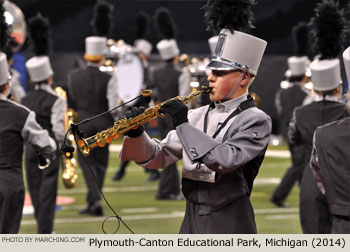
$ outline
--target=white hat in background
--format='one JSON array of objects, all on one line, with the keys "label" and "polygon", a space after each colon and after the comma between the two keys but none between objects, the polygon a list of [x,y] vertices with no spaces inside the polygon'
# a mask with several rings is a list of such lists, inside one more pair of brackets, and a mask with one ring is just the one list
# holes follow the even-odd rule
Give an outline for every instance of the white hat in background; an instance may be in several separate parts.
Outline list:
[{"label": "white hat in background", "polygon": [[8,83],[10,75],[9,76],[9,71],[7,59],[6,54],[2,52],[0,52],[0,85],[2,85]]},{"label": "white hat in background", "polygon": [[309,33],[309,28],[307,23],[302,21],[297,24],[298,25],[293,26],[292,30],[293,52],[293,56],[288,58],[287,61],[288,67],[290,71],[292,77],[302,76],[305,75],[305,74],[308,69],[309,60],[307,56],[309,45],[308,47]]},{"label": "white hat in background", "polygon": [[134,43],[134,47],[136,50],[137,51],[142,53],[147,56],[149,56],[151,52],[153,47],[151,43],[144,39],[136,39]]},{"label": "white hat in background", "polygon": [[209,38],[208,41],[209,46],[211,54],[212,55],[214,54],[216,45],[218,40],[218,36],[213,36]]},{"label": "white hat in background", "polygon": [[343,53],[343,57],[346,73],[347,75],[348,85],[350,85],[350,45]]},{"label": "white hat in background", "polygon": [[342,52],[342,45],[344,41],[346,28],[346,22],[344,16],[344,12],[340,10],[339,5],[336,1],[332,0],[327,1],[325,0],[319,3],[314,10],[315,14],[310,21],[310,26],[312,27],[313,43],[314,50],[317,55],[309,66],[311,71],[311,78],[314,90],[319,91],[330,91],[340,86],[341,82],[340,60],[338,59]]},{"label": "white hat in background", "polygon": [[206,67],[213,70],[223,70],[248,69],[249,73],[256,75],[263,55],[267,44],[267,42],[261,39],[251,35],[241,32],[235,30],[233,34],[227,29],[222,29],[219,35],[218,41],[216,46],[215,51],[210,63]]},{"label": "white hat in background", "polygon": [[340,63],[339,59],[332,59],[322,60],[316,59],[310,64],[310,68],[312,75],[311,77],[313,85],[313,88],[318,91],[328,91],[336,88],[340,85],[341,81],[340,68]]},{"label": "white hat in background", "polygon": [[85,54],[88,55],[105,55],[107,51],[107,39],[106,37],[92,36],[91,37],[87,37],[85,40]]},{"label": "white hat in background", "polygon": [[180,52],[175,39],[164,39],[159,42],[158,42],[156,46],[159,52],[161,59],[166,60],[172,59],[173,58],[179,55],[179,51]]},{"label": "white hat in background", "polygon": [[25,63],[27,71],[28,71],[30,79],[33,82],[38,82],[43,81],[47,79],[53,75],[53,71],[51,67],[50,61],[48,56],[36,56],[31,58]]},{"label": "white hat in background", "polygon": [[301,57],[296,56],[292,56],[287,59],[289,70],[291,71],[291,75],[294,76],[300,76],[304,75],[307,69],[308,61],[308,57],[305,56]]}]

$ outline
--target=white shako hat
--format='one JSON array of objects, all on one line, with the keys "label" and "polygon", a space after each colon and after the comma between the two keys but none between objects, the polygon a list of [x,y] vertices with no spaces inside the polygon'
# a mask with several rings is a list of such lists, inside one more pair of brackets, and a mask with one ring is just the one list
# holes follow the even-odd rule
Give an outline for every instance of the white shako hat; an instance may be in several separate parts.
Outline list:
[{"label": "white shako hat", "polygon": [[216,46],[215,51],[210,63],[206,67],[213,70],[223,70],[248,69],[249,73],[250,73],[256,76],[258,71],[259,66],[265,50],[267,42],[261,39],[251,35],[241,32],[234,30],[233,34],[227,29],[222,29],[219,35],[218,41]]},{"label": "white shako hat", "polygon": [[149,56],[151,52],[153,47],[151,43],[144,39],[136,39],[134,43],[134,47],[137,52],[140,52],[147,56]]},{"label": "white shako hat", "polygon": [[9,74],[9,69],[6,54],[2,52],[0,52],[0,86],[4,84],[8,83],[10,75]]},{"label": "white shako hat", "polygon": [[313,88],[318,91],[328,91],[337,88],[340,84],[341,80],[340,67],[340,62],[338,58],[333,59],[319,60],[317,57],[310,65],[312,84],[313,82]]},{"label": "white shako hat", "polygon": [[159,41],[156,46],[159,52],[161,59],[166,60],[168,60],[173,58],[179,55],[179,49],[177,43],[175,39],[164,39],[160,41]]},{"label": "white shako hat", "polygon": [[105,55],[107,51],[107,39],[106,37],[94,36],[90,36],[92,37],[87,37],[85,40],[85,54],[88,55],[97,55],[95,56],[101,55]]},{"label": "white shako hat", "polygon": [[343,52],[343,56],[344,64],[347,76],[348,84],[349,86],[350,84],[350,46]]},{"label": "white shako hat", "polygon": [[25,63],[25,65],[27,70],[29,74],[30,80],[33,82],[38,82],[43,81],[47,79],[53,75],[53,71],[51,66],[50,61],[48,56],[36,56],[31,58]]},{"label": "white shako hat", "polygon": [[287,59],[288,67],[291,72],[291,75],[294,76],[299,76],[304,75],[307,69],[308,61],[308,57],[306,56],[299,57],[297,56],[292,56]]},{"label": "white shako hat", "polygon": [[208,41],[209,46],[211,54],[212,55],[214,54],[216,46],[218,40],[218,36],[213,36],[209,38]]}]

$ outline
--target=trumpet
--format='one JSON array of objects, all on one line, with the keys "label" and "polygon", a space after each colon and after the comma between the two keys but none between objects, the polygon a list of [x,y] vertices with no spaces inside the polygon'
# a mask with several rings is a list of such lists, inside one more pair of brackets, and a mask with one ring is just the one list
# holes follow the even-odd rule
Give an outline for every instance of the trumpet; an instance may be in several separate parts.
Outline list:
[{"label": "trumpet", "polygon": [[[119,138],[121,134],[123,134],[144,124],[158,117],[163,117],[164,115],[158,112],[161,106],[170,100],[176,99],[181,101],[186,104],[193,101],[194,99],[203,94],[210,94],[211,88],[203,86],[201,90],[194,91],[187,96],[177,96],[156,105],[152,107],[146,109],[143,113],[129,119],[125,118],[116,121],[112,127],[102,131],[98,132],[97,134],[87,138],[82,138],[78,140],[78,147],[83,154],[87,156],[91,150],[97,147],[101,147],[101,148],[115,140]],[[150,90],[144,90],[140,93],[144,96],[148,96],[153,92]]]}]

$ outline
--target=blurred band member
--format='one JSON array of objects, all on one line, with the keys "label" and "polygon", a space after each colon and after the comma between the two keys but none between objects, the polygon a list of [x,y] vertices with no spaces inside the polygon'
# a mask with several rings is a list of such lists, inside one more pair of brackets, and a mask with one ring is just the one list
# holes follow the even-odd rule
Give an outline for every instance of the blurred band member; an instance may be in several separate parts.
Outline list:
[{"label": "blurred band member", "polygon": [[[56,145],[54,140],[50,138],[48,132],[41,127],[37,122],[35,118],[35,113],[23,106],[13,102],[7,98],[10,89],[9,78],[9,70],[6,55],[0,51],[0,114],[1,118],[0,123],[0,215],[0,234],[15,234],[19,232],[25,193],[22,169],[23,143],[31,144],[44,158],[52,158],[53,154],[56,149]],[[32,169],[39,170],[38,165]]]},{"label": "blurred band member", "polygon": [[[156,44],[161,60],[165,63],[161,67],[155,70],[152,75],[152,84],[157,91],[157,102],[163,102],[178,95],[182,96],[190,94],[190,76],[188,72],[184,71],[177,66],[180,51],[175,38],[176,34],[175,24],[169,10],[165,8],[158,8],[155,14],[155,18],[160,35],[164,37],[164,38]],[[158,191],[156,197],[159,200],[179,200],[183,199],[180,190],[180,179],[176,163],[173,163],[168,166],[164,167],[161,173]],[[161,139],[166,137],[166,136],[174,127],[172,120],[169,116],[162,118],[158,118],[158,127]]]},{"label": "blurred band member", "polygon": [[[341,52],[343,34],[345,30],[345,22],[341,13],[338,9],[338,4],[331,0],[324,0],[315,8],[315,15],[311,20],[315,42],[314,46],[319,54],[310,64],[313,87],[315,93],[315,97],[313,102],[307,105],[296,108],[291,121],[289,129],[289,140],[292,145],[303,145],[305,154],[305,167],[300,188],[300,219],[303,233],[331,233],[332,217],[328,209],[328,205],[327,201],[318,188],[309,165],[309,161],[311,156],[313,135],[316,128],[326,124],[349,116],[349,113],[344,103],[340,102],[342,94],[340,70],[340,62],[338,57]],[[339,29],[333,29],[336,25]]]},{"label": "blurred band member", "polygon": [[[67,105],[66,100],[58,96],[52,87],[53,83],[53,72],[49,58],[46,54],[48,53],[49,26],[48,21],[39,14],[29,20],[30,31],[30,35],[34,45],[34,49],[37,56],[30,58],[25,64],[30,80],[34,87],[22,99],[21,103],[35,112],[38,123],[49,132],[50,136],[56,141],[58,147],[62,145],[65,136],[64,119]],[[60,164],[59,151],[59,147],[56,153],[56,157],[51,163],[48,169],[43,170],[35,169],[38,165],[38,161],[36,157],[35,150],[31,145],[26,145],[25,157],[26,173],[29,190],[34,208],[37,225],[37,232],[40,234],[51,234],[54,230],[54,222],[58,184],[59,164]]]},{"label": "blurred band member", "polygon": [[[74,109],[79,114],[79,121],[92,117],[118,106],[117,80],[108,73],[100,71],[99,68],[104,62],[104,57],[106,50],[106,37],[93,36],[85,38],[85,53],[84,57],[88,67],[72,70],[68,76],[68,85],[71,99],[75,105]],[[87,201],[87,207],[81,210],[79,214],[85,214],[99,216],[103,216],[100,191],[102,189],[106,172],[108,166],[109,154],[108,144],[103,148],[96,148],[85,158],[78,152],[78,161],[82,170],[88,190],[86,201]],[[94,135],[98,132],[113,126],[114,120],[118,120],[118,111],[116,110],[111,114],[107,114],[80,126],[79,127],[85,138]]]},{"label": "blurred band member", "polygon": [[[137,53],[141,60],[143,68],[143,74],[144,78],[143,82],[142,89],[153,89],[150,83],[149,78],[149,65],[148,58],[152,51],[153,47],[151,43],[146,39],[148,34],[150,23],[151,21],[149,17],[146,13],[142,11],[138,13],[136,20],[136,39],[134,42],[134,51]],[[118,170],[111,180],[115,181],[120,181],[124,177],[126,170],[127,166],[129,165],[130,161],[124,161],[126,162],[121,162],[120,166]],[[148,181],[154,181],[158,179],[160,175],[159,170],[149,169],[145,169],[146,172],[150,173]],[[150,101],[150,97],[147,99],[141,97],[134,106],[142,106],[147,108]]]},{"label": "blurred band member", "polygon": [[[332,234],[350,234],[350,189],[349,185],[350,171],[350,158],[349,154],[350,144],[350,118],[346,118],[317,128],[315,132],[313,142],[313,148],[310,163],[318,187],[327,200],[329,212],[333,215]],[[343,53],[344,62],[347,73],[348,81],[350,80],[350,46]],[[349,101],[347,106],[350,106]]]},{"label": "blurred band member", "polygon": [[300,182],[304,169],[304,152],[303,147],[291,145],[288,141],[288,131],[289,125],[294,109],[299,106],[309,104],[310,98],[309,91],[306,90],[305,85],[309,80],[309,78],[306,74],[309,63],[309,59],[306,55],[308,29],[306,23],[301,23],[294,27],[293,28],[293,35],[295,47],[294,51],[294,56],[288,58],[287,60],[290,76],[288,81],[290,85],[286,88],[281,88],[276,95],[276,107],[279,117],[281,131],[283,138],[287,140],[292,159],[292,166],[288,168],[280,183],[273,193],[270,199],[274,204],[280,207],[286,207],[285,200],[293,187],[296,181]]}]

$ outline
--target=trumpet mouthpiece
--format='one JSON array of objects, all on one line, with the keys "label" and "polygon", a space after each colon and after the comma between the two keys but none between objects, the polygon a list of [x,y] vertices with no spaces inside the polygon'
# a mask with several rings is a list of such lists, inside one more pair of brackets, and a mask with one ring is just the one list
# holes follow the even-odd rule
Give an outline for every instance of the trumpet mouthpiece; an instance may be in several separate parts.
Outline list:
[{"label": "trumpet mouthpiece", "polygon": [[201,90],[205,92],[203,93],[209,94],[212,90],[214,88],[206,86],[201,86]]}]

